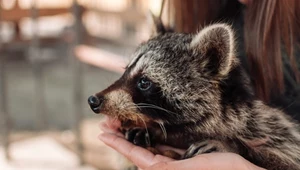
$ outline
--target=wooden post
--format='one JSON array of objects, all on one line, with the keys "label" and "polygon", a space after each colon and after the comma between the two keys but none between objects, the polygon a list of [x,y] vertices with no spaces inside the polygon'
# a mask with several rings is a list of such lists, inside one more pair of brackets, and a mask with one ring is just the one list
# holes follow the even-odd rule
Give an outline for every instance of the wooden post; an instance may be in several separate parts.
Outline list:
[{"label": "wooden post", "polygon": [[2,136],[5,153],[5,158],[8,160],[10,160],[9,148],[10,144],[10,135],[11,123],[10,118],[7,107],[7,91],[6,76],[5,71],[6,73],[5,66],[5,57],[6,56],[2,55],[0,57],[0,115],[1,122]]},{"label": "wooden post", "polygon": [[33,65],[33,71],[35,82],[35,98],[36,112],[38,120],[37,124],[40,129],[46,129],[47,125],[47,121],[45,105],[45,86],[43,76],[43,68],[41,55],[40,48],[40,43],[38,35],[38,25],[37,21],[38,17],[38,11],[36,7],[36,1],[34,0],[32,3],[31,9],[32,25],[32,38],[29,51],[29,56]]},{"label": "wooden post", "polygon": [[[84,164],[84,159],[83,154],[84,150],[82,142],[81,129],[81,124],[83,117],[82,113],[83,113],[82,105],[83,91],[83,86],[82,63],[76,58],[74,54],[74,50],[70,50],[71,52],[71,72],[72,76],[73,92],[73,108],[72,112],[74,115],[73,127],[76,138],[76,142],[77,152],[80,162],[80,166]],[[73,8],[72,10],[75,21],[73,28],[74,32],[73,33],[73,37],[74,39],[72,44],[71,49],[73,49],[78,45],[79,45],[82,40],[81,19],[81,12],[78,4],[76,0],[74,0],[73,3]]]},{"label": "wooden post", "polygon": [[[5,66],[5,55],[3,55],[2,37],[0,37],[0,82],[0,121],[1,125],[0,127],[2,130],[2,135],[4,150],[5,154],[5,158],[8,160],[10,160],[9,146],[10,146],[10,135],[11,123],[9,113],[7,107],[7,91],[6,76],[5,71],[6,73]],[[1,22],[0,23],[0,32],[2,28]],[[0,12],[2,11],[1,4],[0,6]],[[0,22],[1,20],[1,15],[0,17]]]}]

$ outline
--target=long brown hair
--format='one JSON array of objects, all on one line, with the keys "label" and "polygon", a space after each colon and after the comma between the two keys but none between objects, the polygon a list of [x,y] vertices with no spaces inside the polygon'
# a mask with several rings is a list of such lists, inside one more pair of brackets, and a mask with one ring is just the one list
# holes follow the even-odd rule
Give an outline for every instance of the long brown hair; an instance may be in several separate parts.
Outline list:
[{"label": "long brown hair", "polygon": [[245,24],[244,28],[245,46],[246,54],[249,60],[250,72],[256,92],[258,97],[267,102],[270,100],[271,94],[277,95],[284,93],[284,80],[283,73],[282,50],[288,55],[291,67],[294,73],[294,79],[299,83],[299,71],[296,65],[294,48],[298,45],[300,34],[299,30],[300,22],[300,9],[298,0],[253,0],[249,5],[248,3],[245,13]]}]

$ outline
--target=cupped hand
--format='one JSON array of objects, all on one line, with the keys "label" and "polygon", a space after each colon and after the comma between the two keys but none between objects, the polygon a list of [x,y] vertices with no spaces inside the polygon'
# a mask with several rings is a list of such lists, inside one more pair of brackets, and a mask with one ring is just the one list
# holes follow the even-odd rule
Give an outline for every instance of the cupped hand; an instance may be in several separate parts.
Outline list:
[{"label": "cupped hand", "polygon": [[[174,160],[170,158],[160,155],[155,155],[151,152],[144,148],[134,145],[126,140],[124,137],[124,135],[117,130],[121,122],[115,121],[110,120],[112,119],[108,119],[100,124],[101,130],[102,128],[103,133],[99,135],[99,139],[107,145],[111,147],[123,155],[130,160],[137,166],[141,169],[152,170],[180,170],[184,169],[193,170],[263,170],[240,156],[236,154],[232,153],[217,153],[203,154],[189,159],[181,160]],[[180,150],[175,150],[180,153]]]}]

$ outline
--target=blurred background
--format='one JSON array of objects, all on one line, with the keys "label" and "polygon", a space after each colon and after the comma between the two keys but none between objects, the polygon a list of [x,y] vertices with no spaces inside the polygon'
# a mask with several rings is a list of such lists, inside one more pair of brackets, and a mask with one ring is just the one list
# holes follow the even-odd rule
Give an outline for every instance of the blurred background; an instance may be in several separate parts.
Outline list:
[{"label": "blurred background", "polygon": [[0,170],[21,169],[33,170],[50,169],[120,169],[119,159],[113,151],[102,144],[97,138],[100,132],[98,125],[102,115],[94,115],[87,104],[87,97],[102,90],[119,78],[135,47],[142,41],[147,40],[152,30],[147,16],[150,9],[157,15],[160,11],[162,0],[77,0],[1,0],[0,23],[0,115],[1,126]]}]

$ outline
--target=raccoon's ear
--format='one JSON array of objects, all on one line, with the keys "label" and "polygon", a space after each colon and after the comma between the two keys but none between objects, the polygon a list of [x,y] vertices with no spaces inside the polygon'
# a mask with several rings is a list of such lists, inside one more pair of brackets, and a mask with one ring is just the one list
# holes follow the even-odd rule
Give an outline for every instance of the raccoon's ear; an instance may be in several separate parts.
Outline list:
[{"label": "raccoon's ear", "polygon": [[156,16],[150,11],[150,13],[149,11],[153,27],[152,36],[155,36],[160,34],[164,34],[166,31],[166,29],[163,24],[161,18],[160,18]]},{"label": "raccoon's ear", "polygon": [[203,29],[194,37],[189,47],[193,50],[193,52],[197,53],[201,55],[201,68],[213,75],[218,75],[222,76],[227,75],[230,70],[231,64],[234,59],[234,37],[232,29],[228,25],[224,24],[214,24]]}]

